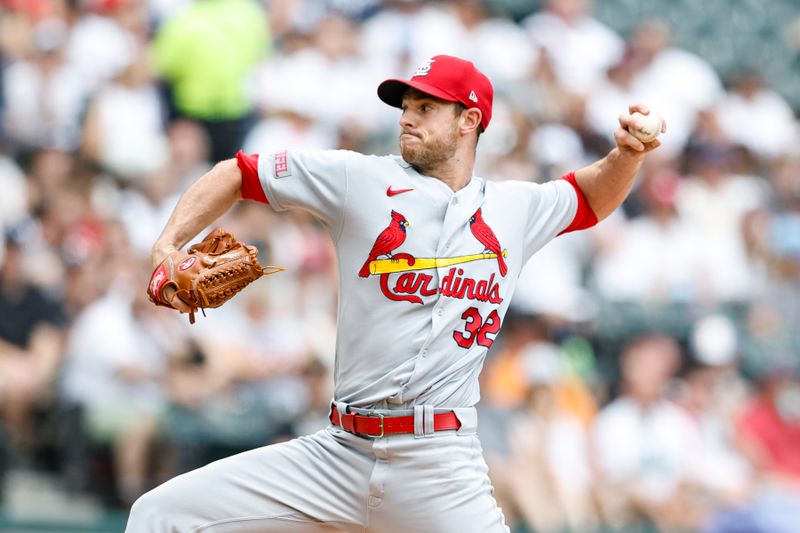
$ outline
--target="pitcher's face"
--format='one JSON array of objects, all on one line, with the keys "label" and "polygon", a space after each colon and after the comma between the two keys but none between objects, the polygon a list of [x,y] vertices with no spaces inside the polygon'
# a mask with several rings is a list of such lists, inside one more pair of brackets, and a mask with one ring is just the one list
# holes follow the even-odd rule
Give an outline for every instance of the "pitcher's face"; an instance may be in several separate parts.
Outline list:
[{"label": "pitcher's face", "polygon": [[455,103],[436,98],[417,91],[408,90],[402,101],[402,113],[399,124],[401,129],[399,139],[401,154],[404,160],[423,172],[435,168],[441,163],[450,159],[456,154],[459,138],[459,117]]}]

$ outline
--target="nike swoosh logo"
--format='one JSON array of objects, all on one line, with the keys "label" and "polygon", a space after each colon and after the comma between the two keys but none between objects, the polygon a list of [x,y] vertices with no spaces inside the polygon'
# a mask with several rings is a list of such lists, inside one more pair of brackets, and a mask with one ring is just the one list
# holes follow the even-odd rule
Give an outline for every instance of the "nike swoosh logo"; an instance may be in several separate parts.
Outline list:
[{"label": "nike swoosh logo", "polygon": [[399,189],[393,190],[391,186],[389,186],[386,192],[387,196],[391,197],[400,194],[407,192],[410,192],[414,190],[413,188],[405,189]]}]

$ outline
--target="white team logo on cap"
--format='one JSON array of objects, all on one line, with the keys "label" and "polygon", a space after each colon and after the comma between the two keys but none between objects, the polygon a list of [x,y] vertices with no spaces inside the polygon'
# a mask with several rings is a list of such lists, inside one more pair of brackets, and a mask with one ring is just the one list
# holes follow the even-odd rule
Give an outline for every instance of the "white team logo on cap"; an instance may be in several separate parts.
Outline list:
[{"label": "white team logo on cap", "polygon": [[422,76],[426,76],[429,72],[435,60],[431,58],[425,61],[417,67],[417,69],[412,76],[413,77]]},{"label": "white team logo on cap", "polygon": [[473,89],[468,96],[469,100],[474,101],[472,102],[478,103],[478,99],[476,94],[475,93]]}]

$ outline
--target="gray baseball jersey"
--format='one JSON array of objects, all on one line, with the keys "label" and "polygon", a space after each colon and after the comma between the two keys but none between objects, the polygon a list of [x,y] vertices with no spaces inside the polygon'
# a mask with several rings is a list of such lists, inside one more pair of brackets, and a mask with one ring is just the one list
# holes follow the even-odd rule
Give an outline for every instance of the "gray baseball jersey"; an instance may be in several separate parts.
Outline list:
[{"label": "gray baseball jersey", "polygon": [[[333,526],[353,533],[508,533],[502,514],[495,501],[476,433],[477,419],[473,405],[479,400],[478,377],[487,351],[497,336],[521,268],[534,252],[559,233],[590,226],[595,220],[572,175],[544,184],[516,182],[494,183],[475,176],[464,189],[454,192],[438,179],[422,176],[400,158],[367,156],[345,151],[281,152],[254,156],[238,155],[244,197],[268,202],[276,211],[298,208],[310,211],[326,225],[337,248],[340,290],[335,381],[335,409],[386,415],[414,415],[415,433],[365,439],[332,426],[310,436],[245,452],[172,479],[139,499],[131,511],[127,532],[318,532]],[[458,430],[433,432],[433,419],[436,410],[453,410],[461,424]]]},{"label": "gray baseball jersey", "polygon": [[420,403],[446,407],[472,406],[479,400],[478,377],[487,349],[492,345],[509,304],[520,269],[533,253],[575,221],[579,203],[575,187],[566,179],[540,184],[521,182],[491,182],[475,176],[464,189],[454,192],[439,179],[422,176],[401,158],[368,156],[346,151],[308,152],[293,151],[262,155],[258,162],[258,177],[268,202],[277,211],[299,207],[310,211],[326,224],[336,245],[340,286],[335,377],[335,399],[361,407],[411,407]]}]

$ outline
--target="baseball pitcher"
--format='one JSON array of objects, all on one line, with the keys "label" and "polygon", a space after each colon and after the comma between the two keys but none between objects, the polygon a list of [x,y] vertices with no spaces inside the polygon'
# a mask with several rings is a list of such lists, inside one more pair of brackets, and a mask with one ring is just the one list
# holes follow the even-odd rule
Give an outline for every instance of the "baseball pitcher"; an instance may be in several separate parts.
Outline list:
[{"label": "baseball pitcher", "polygon": [[[329,426],[315,434],[238,454],[177,477],[141,497],[131,509],[128,533],[315,532],[333,528],[355,533],[489,533],[509,531],[494,499],[477,432],[475,405],[479,398],[478,378],[487,352],[497,337],[523,264],[546,243],[561,234],[591,227],[621,205],[646,154],[660,146],[657,139],[644,145],[628,131],[639,126],[632,113],[650,114],[646,105],[634,105],[619,117],[615,147],[601,160],[548,183],[489,181],[473,174],[477,139],[491,122],[493,91],[490,81],[471,62],[439,54],[420,65],[409,80],[389,79],[378,85],[378,98],[400,110],[400,155],[380,157],[345,151],[266,151],[220,162],[186,191],[153,249],[154,266],[161,264],[240,199],[256,200],[279,212],[304,208],[324,222],[336,247],[340,287],[334,393]],[[166,285],[156,297],[182,312],[194,311]]]}]

